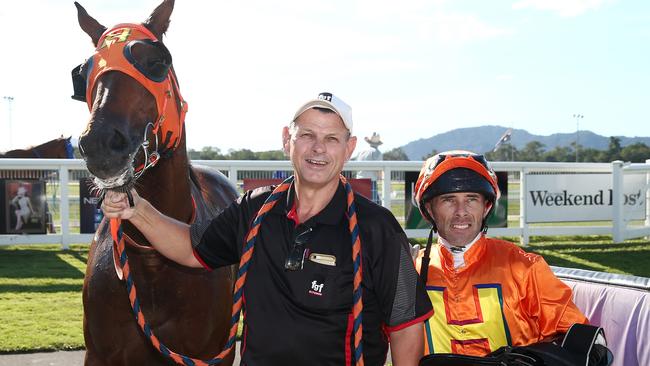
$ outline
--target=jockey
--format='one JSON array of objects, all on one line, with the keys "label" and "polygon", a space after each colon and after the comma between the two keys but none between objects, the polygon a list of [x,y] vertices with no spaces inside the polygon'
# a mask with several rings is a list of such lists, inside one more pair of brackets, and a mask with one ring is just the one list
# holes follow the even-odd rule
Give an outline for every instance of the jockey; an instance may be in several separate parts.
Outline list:
[{"label": "jockey", "polygon": [[[435,155],[424,163],[415,187],[415,199],[422,216],[433,225],[427,247],[419,252],[416,266],[425,283],[434,308],[434,315],[425,322],[425,354],[448,353],[476,356],[485,356],[504,346],[522,346],[551,339],[566,332],[575,323],[587,323],[587,319],[573,302],[571,289],[557,278],[541,256],[526,252],[513,243],[486,237],[487,217],[494,208],[500,195],[496,176],[483,156],[466,151],[450,151]],[[433,232],[439,233],[437,243],[432,245]]]}]

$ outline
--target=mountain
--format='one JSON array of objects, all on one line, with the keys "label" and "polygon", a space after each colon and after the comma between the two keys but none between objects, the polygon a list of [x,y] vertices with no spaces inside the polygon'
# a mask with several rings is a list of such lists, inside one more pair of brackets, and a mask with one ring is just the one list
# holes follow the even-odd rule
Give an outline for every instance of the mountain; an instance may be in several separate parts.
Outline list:
[{"label": "mountain", "polygon": [[[421,160],[424,156],[428,156],[434,149],[440,152],[458,149],[467,150],[479,153],[485,153],[491,151],[504,133],[508,127],[489,125],[485,126],[456,129],[427,138],[414,141],[400,147],[411,160]],[[558,133],[546,136],[532,134],[522,129],[513,129],[509,143],[521,150],[526,144],[532,141],[537,141],[544,144],[546,150],[552,150],[558,146],[570,146],[575,143],[576,133]],[[599,135],[587,130],[579,132],[579,145],[584,148],[592,148],[600,150],[607,150],[609,142],[609,137]],[[640,142],[650,146],[650,137],[635,137],[615,136],[620,138],[622,147],[635,143]]]}]

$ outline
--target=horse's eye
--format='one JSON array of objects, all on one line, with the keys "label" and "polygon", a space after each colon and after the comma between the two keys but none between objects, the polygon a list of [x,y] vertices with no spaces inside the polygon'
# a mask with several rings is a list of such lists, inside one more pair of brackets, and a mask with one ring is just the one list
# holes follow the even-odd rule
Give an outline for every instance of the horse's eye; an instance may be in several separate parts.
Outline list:
[{"label": "horse's eye", "polygon": [[163,81],[166,77],[172,62],[170,53],[162,43],[156,41],[146,40],[137,40],[129,43],[124,49],[124,54],[127,60],[140,72],[146,77],[154,81],[159,82]]}]

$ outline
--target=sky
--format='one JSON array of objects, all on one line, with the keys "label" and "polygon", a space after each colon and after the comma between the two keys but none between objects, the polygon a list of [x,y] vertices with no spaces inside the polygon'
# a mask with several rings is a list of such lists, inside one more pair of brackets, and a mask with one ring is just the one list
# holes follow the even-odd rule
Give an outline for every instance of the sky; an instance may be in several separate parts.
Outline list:
[{"label": "sky", "polygon": [[[492,124],[521,129],[540,135],[588,130],[601,135],[650,136],[650,2],[643,0],[313,0],[219,0],[215,1],[177,0],[164,41],[171,51],[182,92],[189,105],[186,123],[188,148],[211,146],[226,152],[231,149],[272,150],[281,149],[281,131],[300,105],[323,91],[332,92],[353,107],[354,133],[360,140],[359,147],[364,147],[363,138],[377,131],[383,139],[383,151],[454,129]],[[90,38],[79,29],[72,0],[4,1],[0,10],[0,32],[3,42],[0,65],[0,151],[36,145],[61,135],[77,137],[85,128],[89,114],[85,104],[72,100],[71,69],[93,54]],[[80,0],[90,15],[106,26],[145,20],[160,2],[155,0]]]}]

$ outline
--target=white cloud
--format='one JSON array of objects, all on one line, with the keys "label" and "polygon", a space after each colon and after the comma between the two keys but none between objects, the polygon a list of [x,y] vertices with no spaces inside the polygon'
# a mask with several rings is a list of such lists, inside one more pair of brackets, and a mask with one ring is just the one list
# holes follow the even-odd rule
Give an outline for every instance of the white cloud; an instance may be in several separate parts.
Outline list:
[{"label": "white cloud", "polygon": [[549,11],[556,13],[560,16],[565,17],[573,17],[581,15],[590,10],[596,10],[600,8],[605,4],[612,1],[610,0],[521,0],[513,4],[513,9],[531,9]]}]

